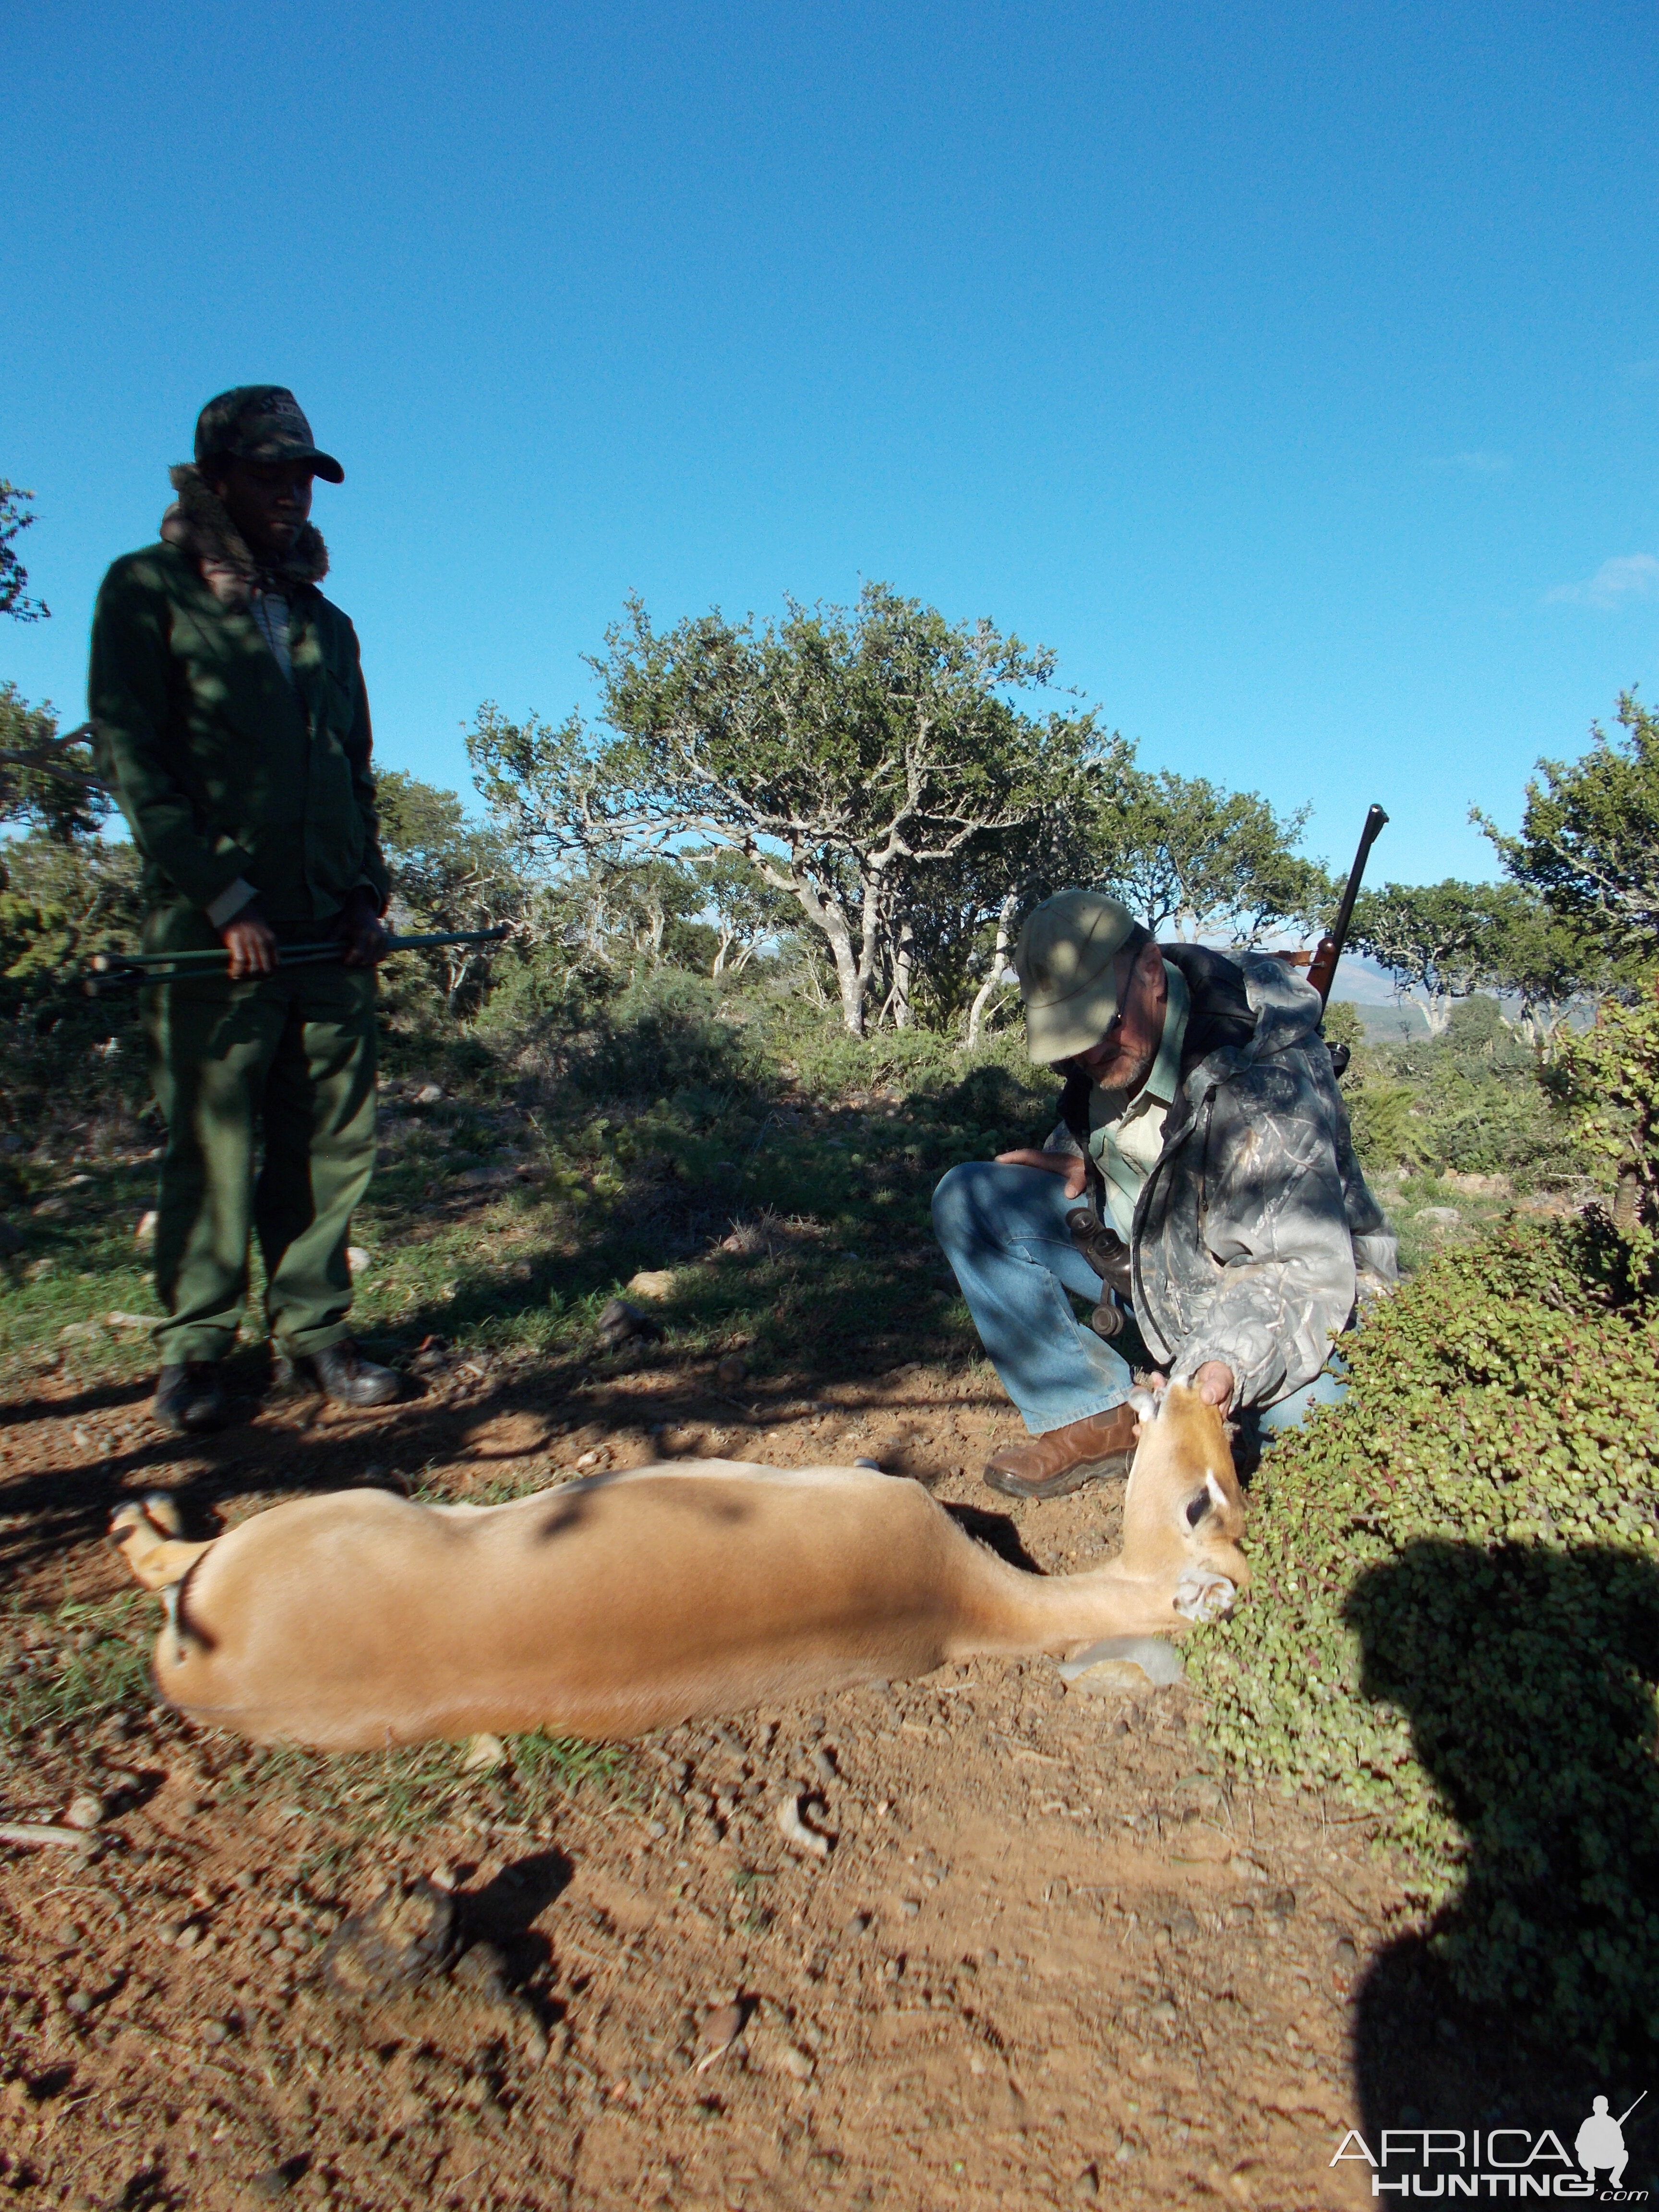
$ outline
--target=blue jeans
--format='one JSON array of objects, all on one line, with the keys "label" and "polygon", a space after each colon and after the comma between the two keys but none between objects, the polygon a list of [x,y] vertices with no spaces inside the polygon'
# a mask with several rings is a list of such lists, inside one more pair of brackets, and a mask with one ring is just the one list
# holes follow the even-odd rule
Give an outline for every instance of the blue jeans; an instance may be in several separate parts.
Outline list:
[{"label": "blue jeans", "polygon": [[[1062,1178],[1039,1169],[973,1161],[950,1170],[937,1188],[932,1206],[936,1233],[957,1279],[984,1346],[1030,1433],[1038,1434],[1102,1413],[1126,1401],[1133,1375],[1124,1359],[1073,1313],[1067,1291],[1098,1303],[1102,1281],[1072,1241],[1065,1215],[1080,1201],[1066,1197]],[[1255,1409],[1262,1437],[1297,1425],[1312,1404],[1334,1401],[1347,1386],[1336,1376],[1325,1373],[1273,1405]]]}]

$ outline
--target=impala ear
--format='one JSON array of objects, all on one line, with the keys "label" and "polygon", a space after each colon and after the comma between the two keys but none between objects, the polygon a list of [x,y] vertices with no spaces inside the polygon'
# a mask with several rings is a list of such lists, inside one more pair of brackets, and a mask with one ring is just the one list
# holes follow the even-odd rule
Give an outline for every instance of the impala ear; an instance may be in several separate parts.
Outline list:
[{"label": "impala ear", "polygon": [[1212,1504],[1218,1509],[1225,1510],[1229,1503],[1227,1495],[1213,1470],[1206,1470],[1206,1483],[1207,1491]]}]

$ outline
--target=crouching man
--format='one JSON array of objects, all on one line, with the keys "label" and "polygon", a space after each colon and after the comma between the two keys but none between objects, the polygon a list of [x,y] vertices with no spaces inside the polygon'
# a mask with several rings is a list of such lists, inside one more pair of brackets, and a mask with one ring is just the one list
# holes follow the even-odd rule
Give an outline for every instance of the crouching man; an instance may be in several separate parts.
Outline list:
[{"label": "crouching man", "polygon": [[[1363,1275],[1371,1287],[1395,1281],[1395,1242],[1357,1164],[1328,1048],[1318,1033],[1319,995],[1275,957],[1157,944],[1116,901],[1080,890],[1049,898],[1027,918],[1016,954],[1031,1057],[1063,1074],[1059,1125],[1043,1146],[952,1169],[935,1192],[933,1221],[986,1348],[1032,1437],[994,1454],[984,1471],[988,1485],[1007,1496],[1052,1498],[1127,1468],[1136,1436],[1130,1367],[1111,1344],[1128,1310],[1164,1370],[1267,1435],[1288,1426],[1343,1387],[1328,1370],[1333,1340],[1352,1322]],[[1079,1322],[1067,1291],[1092,1302],[1091,1322]]]},{"label": "crouching man", "polygon": [[[155,1252],[161,1370],[154,1403],[157,1419],[181,1432],[217,1428],[226,1416],[217,1365],[234,1340],[248,1285],[251,1230],[265,1263],[267,1322],[280,1349],[331,1399],[374,1405],[398,1395],[397,1376],[360,1358],[348,1329],[349,1219],[370,1179],[375,1146],[375,977],[388,884],[374,811],[368,707],[352,623],[318,590],[328,559],[309,516],[313,477],[342,482],[340,464],[319,450],[291,392],[266,386],[238,388],[209,403],[197,423],[194,465],[173,471],[178,498],[161,520],[160,544],[118,560],[106,576],[94,615],[89,692],[101,763],[143,860],[147,951],[228,953],[221,972],[158,983],[143,992],[153,1078],[167,1127]],[[337,939],[342,960],[281,967],[283,946]]]}]

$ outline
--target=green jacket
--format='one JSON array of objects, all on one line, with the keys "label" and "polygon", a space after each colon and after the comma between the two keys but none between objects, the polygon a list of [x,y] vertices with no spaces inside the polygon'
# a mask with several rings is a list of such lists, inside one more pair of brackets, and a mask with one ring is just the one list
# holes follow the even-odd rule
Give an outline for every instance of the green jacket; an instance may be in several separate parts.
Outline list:
[{"label": "green jacket", "polygon": [[277,926],[325,922],[337,913],[354,884],[368,884],[385,904],[388,886],[374,805],[369,715],[356,636],[349,620],[315,588],[327,562],[319,537],[308,529],[291,571],[277,580],[289,603],[290,684],[247,609],[252,562],[218,503],[182,469],[173,475],[184,497],[163,523],[165,542],[115,562],[100,586],[93,623],[88,697],[102,774],[116,795],[143,861],[147,946],[176,950],[218,941],[204,911],[241,879],[256,889],[266,915]]}]

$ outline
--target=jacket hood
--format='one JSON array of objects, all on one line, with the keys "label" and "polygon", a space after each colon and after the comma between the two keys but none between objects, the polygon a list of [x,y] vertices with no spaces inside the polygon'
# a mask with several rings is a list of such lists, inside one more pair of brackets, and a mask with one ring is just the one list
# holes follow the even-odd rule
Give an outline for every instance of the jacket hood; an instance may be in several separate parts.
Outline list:
[{"label": "jacket hood", "polygon": [[1276,1054],[1304,1042],[1317,1030],[1325,1012],[1317,992],[1288,963],[1271,955],[1243,952],[1233,956],[1243,975],[1247,999],[1257,1018],[1255,1032],[1243,1056],[1254,1060]]},{"label": "jacket hood", "polygon": [[328,556],[323,538],[309,521],[283,562],[269,566],[258,563],[222,502],[193,464],[171,468],[169,478],[179,497],[165,512],[159,532],[163,541],[174,546],[199,565],[205,583],[221,605],[245,607],[256,588],[282,589],[319,583],[328,572]]}]

